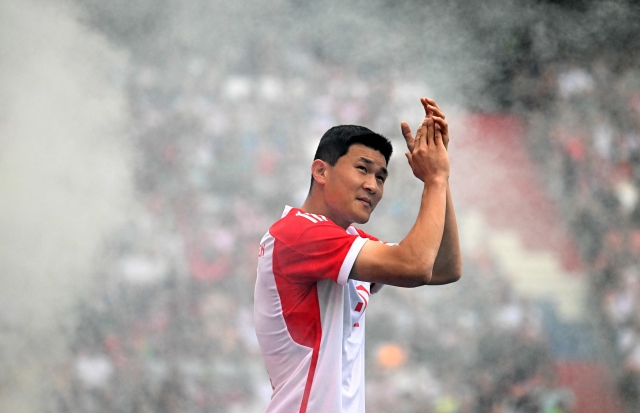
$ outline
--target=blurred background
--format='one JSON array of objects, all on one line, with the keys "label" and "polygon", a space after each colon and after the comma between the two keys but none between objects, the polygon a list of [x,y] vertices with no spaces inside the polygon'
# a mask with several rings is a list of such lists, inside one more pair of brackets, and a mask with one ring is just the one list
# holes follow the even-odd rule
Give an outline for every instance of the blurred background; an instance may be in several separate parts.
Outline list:
[{"label": "blurred background", "polygon": [[331,126],[348,123],[364,125],[391,138],[395,148],[384,198],[364,230],[388,242],[400,242],[415,220],[421,189],[406,163],[399,122],[406,119],[415,129],[423,117],[419,96],[434,97],[446,113],[451,132],[451,184],[464,254],[464,278],[454,285],[414,289],[384,288],[367,308],[367,410],[371,413],[597,413],[640,412],[640,1],[490,0],[475,3],[461,0],[273,1],[171,0],[0,0],[0,412],[186,412],[261,413],[272,393],[251,323],[258,241],[287,205],[301,206],[308,189],[311,162],[319,137]]}]

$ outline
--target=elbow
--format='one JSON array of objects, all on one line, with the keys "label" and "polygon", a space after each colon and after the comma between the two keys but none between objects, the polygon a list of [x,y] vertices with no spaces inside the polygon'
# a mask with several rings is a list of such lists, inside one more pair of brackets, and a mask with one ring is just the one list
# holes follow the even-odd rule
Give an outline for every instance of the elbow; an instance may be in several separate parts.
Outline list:
[{"label": "elbow", "polygon": [[423,256],[421,260],[411,259],[405,259],[402,267],[402,271],[405,281],[402,286],[409,287],[417,287],[425,285],[438,285],[454,283],[461,279],[462,275],[462,260],[458,258],[451,260],[447,264],[439,266],[435,266],[435,257],[431,260]]},{"label": "elbow", "polygon": [[432,266],[430,266],[426,263],[406,262],[402,271],[404,281],[401,286],[412,288],[427,285],[432,281],[433,271]]},{"label": "elbow", "polygon": [[462,271],[461,266],[460,268],[450,273],[448,278],[450,283],[456,282],[460,280],[462,276]]},{"label": "elbow", "polygon": [[433,278],[433,274],[432,269],[429,269],[429,270],[419,273],[417,277],[418,281],[419,282],[417,286],[421,286],[430,284]]},{"label": "elbow", "polygon": [[449,272],[449,277],[450,282],[456,282],[460,280],[462,276],[462,264],[461,260],[456,260],[455,264],[453,265],[452,266]]},{"label": "elbow", "polygon": [[431,285],[429,284],[440,283],[439,281],[440,275],[437,270],[435,270],[432,262],[424,262],[414,269],[415,279],[418,281],[416,286]]},{"label": "elbow", "polygon": [[462,267],[461,263],[457,263],[456,265],[452,265],[445,269],[443,269],[432,275],[429,282],[430,285],[439,285],[450,284],[456,282],[461,279],[462,275]]},{"label": "elbow", "polygon": [[447,270],[442,278],[442,284],[448,284],[456,282],[460,280],[462,276],[462,265],[460,261]]},{"label": "elbow", "polygon": [[426,271],[422,270],[417,272],[411,273],[409,277],[407,278],[408,282],[407,282],[402,286],[406,287],[411,288],[419,287],[427,285],[432,284],[433,277],[431,271]]},{"label": "elbow", "polygon": [[420,286],[427,285],[431,284],[431,280],[433,279],[433,272],[429,271],[429,272],[423,275],[422,277]]},{"label": "elbow", "polygon": [[461,279],[462,277],[463,270],[462,266],[462,262],[460,259],[456,264],[453,271],[453,281],[451,282],[455,282]]},{"label": "elbow", "polygon": [[416,281],[416,286],[420,286],[427,285],[431,283],[433,279],[433,266],[423,266],[416,269],[414,277]]}]

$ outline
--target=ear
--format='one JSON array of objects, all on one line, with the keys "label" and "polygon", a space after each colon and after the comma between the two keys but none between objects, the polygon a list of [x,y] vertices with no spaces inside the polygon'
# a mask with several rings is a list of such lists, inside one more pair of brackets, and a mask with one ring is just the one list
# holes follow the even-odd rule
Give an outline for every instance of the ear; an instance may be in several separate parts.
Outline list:
[{"label": "ear", "polygon": [[328,164],[324,161],[319,159],[317,159],[312,162],[311,169],[312,175],[315,181],[320,184],[324,185],[326,182],[326,177],[328,168]]}]

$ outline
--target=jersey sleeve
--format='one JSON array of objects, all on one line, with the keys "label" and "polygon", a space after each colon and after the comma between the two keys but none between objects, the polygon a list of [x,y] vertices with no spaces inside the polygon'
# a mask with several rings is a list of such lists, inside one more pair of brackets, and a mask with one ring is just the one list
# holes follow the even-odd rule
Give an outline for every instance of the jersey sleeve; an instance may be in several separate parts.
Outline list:
[{"label": "jersey sleeve", "polygon": [[334,224],[322,224],[312,225],[303,232],[297,242],[296,248],[303,253],[313,269],[307,275],[312,277],[313,281],[323,278],[330,278],[341,285],[346,284],[351,270],[360,251],[367,239],[356,235],[349,234]]},{"label": "jersey sleeve", "polygon": [[[355,229],[359,236],[360,236],[369,240],[380,242],[387,245],[391,246],[395,246],[399,244],[395,243],[384,242],[360,229]],[[379,283],[371,283],[370,286],[370,291],[371,295],[373,295],[380,291],[384,285],[385,284]]]},{"label": "jersey sleeve", "polygon": [[274,267],[278,268],[281,273],[294,282],[309,283],[328,278],[341,285],[345,285],[356,258],[367,239],[357,234],[349,234],[342,228],[329,221],[321,221],[313,222],[301,217],[290,217],[288,220],[286,233],[275,235],[279,242],[278,256],[274,258]]}]

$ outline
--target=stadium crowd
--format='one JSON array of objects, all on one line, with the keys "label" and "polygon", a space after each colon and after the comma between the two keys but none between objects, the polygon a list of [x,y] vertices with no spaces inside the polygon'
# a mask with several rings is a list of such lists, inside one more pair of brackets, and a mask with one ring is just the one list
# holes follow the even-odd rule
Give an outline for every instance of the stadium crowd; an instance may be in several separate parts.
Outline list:
[{"label": "stadium crowd", "polygon": [[600,326],[608,340],[603,347],[609,351],[619,378],[619,391],[633,412],[640,408],[640,201],[640,73],[632,63],[611,65],[603,55],[577,64],[572,59],[523,68],[515,78],[514,87],[518,109],[529,120],[530,148],[542,165],[551,191],[562,206],[584,261],[589,267],[592,296],[596,314],[600,314]]},{"label": "stadium crowd", "polygon": [[[254,70],[235,70],[220,63],[194,58],[183,64],[139,63],[131,68],[128,87],[132,117],[131,133],[140,157],[135,177],[141,205],[129,224],[110,239],[104,271],[96,276],[96,294],[78,306],[79,319],[72,333],[68,360],[59,366],[48,412],[197,412],[236,413],[261,411],[272,393],[252,326],[253,291],[258,241],[287,204],[300,205],[309,186],[308,166],[319,137],[332,125],[348,123],[365,124],[388,136],[396,136],[398,125],[388,114],[405,112],[417,104],[416,87],[392,80],[385,82],[339,68],[298,51],[286,50],[279,54],[271,50]],[[453,286],[430,289],[407,290],[387,287],[377,294],[368,309],[367,402],[369,412],[498,413],[569,413],[573,402],[570,392],[556,386],[551,354],[537,306],[516,294],[487,250],[465,255],[463,280]],[[418,207],[405,182],[413,180],[409,168],[392,165],[392,174],[398,174],[395,192],[406,196],[389,196],[380,206],[380,235],[393,242],[402,238],[407,212]],[[568,149],[562,167],[574,166],[573,193],[584,200],[582,176],[591,167],[570,157],[588,151],[577,136],[570,139],[557,131],[555,144]],[[630,224],[611,228],[606,245],[594,258],[604,268],[622,263],[611,259],[623,245]],[[617,304],[626,284],[609,281],[606,297]],[[607,153],[612,163],[626,153],[611,141]],[[617,199],[615,181],[605,181],[613,186],[601,185]],[[628,211],[617,204],[611,214]],[[630,267],[625,266],[625,282],[629,282]],[[397,153],[393,162],[405,162]]]},{"label": "stadium crowd", "polygon": [[[138,148],[135,178],[139,204],[128,225],[109,238],[93,292],[74,311],[67,357],[56,369],[52,391],[44,396],[50,412],[260,412],[272,392],[252,328],[253,286],[258,242],[269,225],[278,218],[285,204],[300,205],[309,186],[308,166],[319,137],[327,128],[340,123],[361,123],[392,138],[398,135],[396,114],[410,121],[421,87],[322,60],[322,41],[347,50],[342,57],[378,54],[386,28],[406,25],[400,15],[415,16],[416,24],[406,23],[410,37],[387,36],[393,50],[425,55],[422,44],[450,31],[456,35],[443,43],[446,53],[457,54],[456,43],[478,47],[483,67],[495,59],[506,67],[491,74],[495,87],[485,94],[502,102],[499,108],[527,120],[530,146],[570,226],[590,274],[593,307],[609,340],[602,348],[610,352],[620,391],[632,411],[640,411],[640,73],[632,67],[637,55],[637,15],[620,6],[637,2],[542,1],[520,2],[441,2],[445,7],[424,7],[424,2],[377,2],[387,7],[379,24],[371,24],[361,4],[354,4],[355,13],[337,18],[336,26],[304,18],[338,8],[335,4],[292,1],[293,10],[260,4],[252,20],[239,13],[247,5],[228,2],[230,14],[217,11],[224,2],[197,2],[180,8],[177,1],[109,2],[74,0],[85,7],[83,19],[133,56],[127,87],[132,121],[128,132]],[[384,288],[368,306],[367,395],[369,412],[424,412],[569,413],[573,397],[554,382],[553,359],[536,303],[529,302],[512,290],[489,251],[464,252],[464,279],[452,286],[411,290]],[[374,235],[393,242],[404,236],[408,217],[415,216],[414,179],[404,164],[402,142],[397,139],[387,192],[375,215]],[[276,14],[284,27],[299,19],[300,28],[266,46],[259,41]],[[426,25],[422,8],[438,18],[437,9],[446,10],[440,31]],[[212,47],[219,56],[199,57],[180,55]],[[486,99],[469,99],[472,110],[487,110]],[[578,58],[560,57],[564,47],[579,49]],[[355,36],[371,47],[349,48]],[[376,58],[375,63],[385,67],[394,59]],[[226,44],[249,44],[250,50],[236,49]],[[362,26],[371,27],[373,35],[361,35]],[[448,60],[437,52],[426,60]],[[455,204],[460,217],[465,216],[464,205]],[[574,7],[575,17],[561,11]],[[0,319],[0,334],[8,332]]]}]

